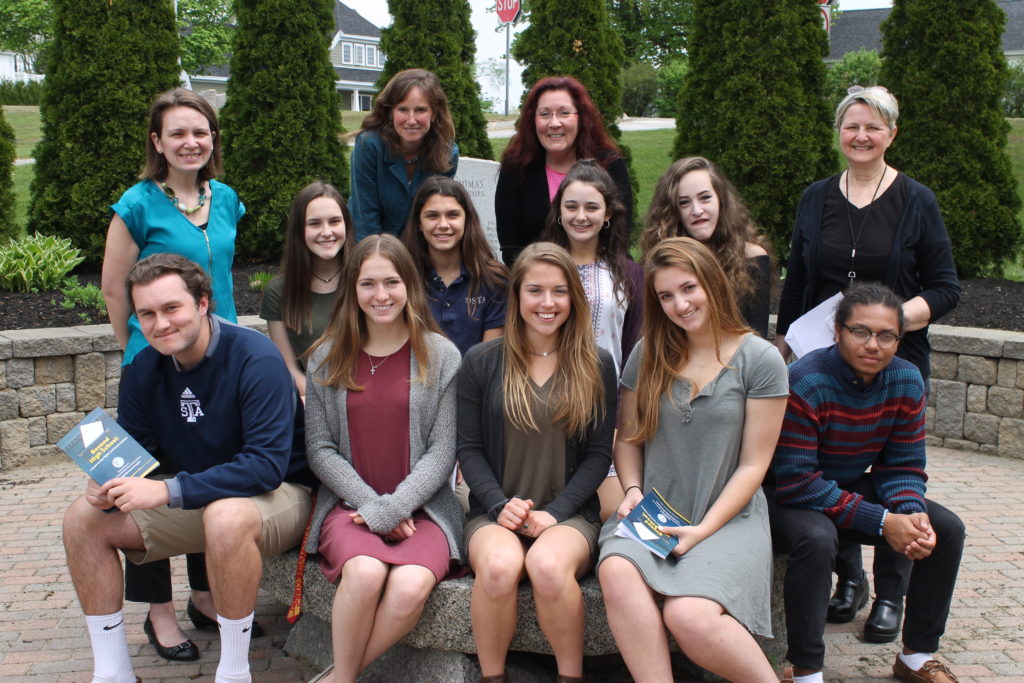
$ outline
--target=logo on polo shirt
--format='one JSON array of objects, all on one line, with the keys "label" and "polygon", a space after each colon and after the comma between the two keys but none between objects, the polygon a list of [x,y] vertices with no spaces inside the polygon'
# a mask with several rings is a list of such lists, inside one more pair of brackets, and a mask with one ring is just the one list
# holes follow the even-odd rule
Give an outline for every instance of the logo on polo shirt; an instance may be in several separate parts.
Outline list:
[{"label": "logo on polo shirt", "polygon": [[181,415],[188,422],[193,423],[197,422],[197,418],[204,415],[199,401],[187,386],[181,395],[180,404],[180,409]]}]

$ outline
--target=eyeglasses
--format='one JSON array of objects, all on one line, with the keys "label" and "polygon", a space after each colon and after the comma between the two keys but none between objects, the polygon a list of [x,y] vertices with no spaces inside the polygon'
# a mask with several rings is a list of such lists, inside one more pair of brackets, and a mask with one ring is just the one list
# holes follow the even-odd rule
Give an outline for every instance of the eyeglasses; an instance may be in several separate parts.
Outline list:
[{"label": "eyeglasses", "polygon": [[546,110],[537,110],[536,117],[544,121],[549,121],[553,118],[561,120],[566,120],[578,114],[577,112],[565,109],[565,110],[554,111],[544,109]]},{"label": "eyeglasses", "polygon": [[852,327],[842,324],[842,325],[855,339],[859,343],[867,343],[872,337],[876,338],[879,347],[888,348],[895,344],[903,337],[892,332],[886,331],[876,333],[864,327]]}]

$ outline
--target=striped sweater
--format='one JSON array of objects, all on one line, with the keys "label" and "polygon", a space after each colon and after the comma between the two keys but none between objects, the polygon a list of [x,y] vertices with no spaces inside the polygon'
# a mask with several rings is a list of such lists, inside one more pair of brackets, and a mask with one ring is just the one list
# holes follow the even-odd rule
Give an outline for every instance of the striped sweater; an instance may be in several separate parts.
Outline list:
[{"label": "striped sweater", "polygon": [[[772,465],[776,484],[776,499],[782,504],[822,511],[839,527],[854,529],[878,536],[884,509],[903,514],[925,511],[925,391],[920,372],[910,363],[897,357],[867,386],[853,374],[834,346],[808,354],[790,366],[790,392],[785,419]],[[843,485],[857,481],[870,466],[875,490],[884,505],[866,502],[861,495],[844,490]]]}]

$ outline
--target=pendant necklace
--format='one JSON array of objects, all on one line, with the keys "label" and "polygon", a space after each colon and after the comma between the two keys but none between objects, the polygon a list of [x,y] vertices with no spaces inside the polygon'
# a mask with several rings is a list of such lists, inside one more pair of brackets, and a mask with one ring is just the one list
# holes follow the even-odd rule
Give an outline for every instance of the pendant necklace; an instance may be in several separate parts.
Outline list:
[{"label": "pendant necklace", "polygon": [[544,352],[538,352],[530,350],[529,354],[545,358],[550,356],[558,351],[558,348],[552,350]]},{"label": "pendant necklace", "polygon": [[341,272],[344,266],[341,266],[332,276],[328,278],[324,278],[318,275],[314,272],[312,276],[326,284],[328,284],[336,278]]},{"label": "pendant necklace", "polygon": [[851,240],[851,252],[850,256],[851,260],[848,276],[852,285],[857,276],[854,266],[855,257],[858,243],[863,231],[878,193],[887,171],[887,166],[883,166],[883,171],[877,184],[858,231],[854,235],[850,205],[849,176],[851,171],[847,170],[845,181],[846,190],[847,214]]},{"label": "pendant necklace", "polygon": [[375,375],[376,370],[379,368],[385,363],[387,359],[396,352],[392,352],[383,358],[380,362],[375,364],[373,360],[374,357],[367,353],[368,358],[370,363],[370,367],[371,375]]}]

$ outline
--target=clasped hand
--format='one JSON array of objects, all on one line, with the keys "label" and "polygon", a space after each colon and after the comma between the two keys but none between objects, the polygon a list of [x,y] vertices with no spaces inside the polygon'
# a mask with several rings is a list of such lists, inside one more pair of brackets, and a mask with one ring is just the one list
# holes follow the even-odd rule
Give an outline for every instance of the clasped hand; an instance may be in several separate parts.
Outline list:
[{"label": "clasped hand", "polygon": [[[412,518],[405,518],[396,527],[389,532],[381,535],[387,540],[394,542],[400,541],[409,538],[415,533],[416,529],[415,523]],[[349,514],[354,524],[366,525],[366,520],[357,512],[353,512]]]},{"label": "clasped hand", "polygon": [[534,503],[531,499],[524,500],[518,497],[513,497],[505,505],[496,520],[501,526],[525,536],[532,538],[538,537],[543,531],[558,523],[550,513],[533,510]]},{"label": "clasped hand", "polygon": [[883,536],[892,548],[912,560],[919,560],[930,556],[936,545],[937,539],[927,514],[923,512],[903,514],[889,512],[886,516],[883,525]]},{"label": "clasped hand", "polygon": [[102,486],[91,479],[88,480],[85,496],[88,503],[94,507],[105,510],[115,507],[124,512],[143,509],[152,509],[168,503],[169,499],[168,489],[164,481],[137,477],[122,477],[112,479]]}]

